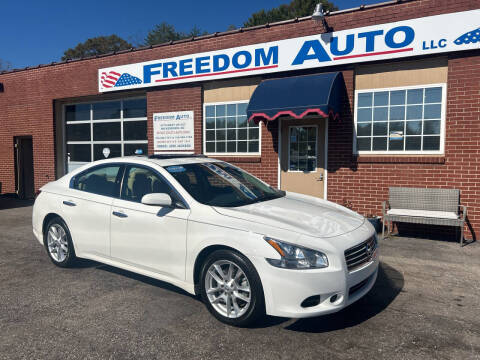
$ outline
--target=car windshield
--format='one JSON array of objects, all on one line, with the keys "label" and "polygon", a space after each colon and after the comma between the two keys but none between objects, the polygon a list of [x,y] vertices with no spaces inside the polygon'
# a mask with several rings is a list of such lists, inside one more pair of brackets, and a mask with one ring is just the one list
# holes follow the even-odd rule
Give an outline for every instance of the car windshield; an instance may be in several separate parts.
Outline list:
[{"label": "car windshield", "polygon": [[285,196],[285,192],[274,188],[268,185],[251,175],[232,165],[222,162],[210,163],[200,163],[170,166],[165,168],[184,188],[194,199],[203,204],[222,207],[236,207],[273,199]]}]

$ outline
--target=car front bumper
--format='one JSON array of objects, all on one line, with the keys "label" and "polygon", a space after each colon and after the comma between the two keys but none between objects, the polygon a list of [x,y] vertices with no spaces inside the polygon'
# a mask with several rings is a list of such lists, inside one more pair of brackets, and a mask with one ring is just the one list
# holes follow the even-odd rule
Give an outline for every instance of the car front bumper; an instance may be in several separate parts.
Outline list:
[{"label": "car front bumper", "polygon": [[[267,315],[295,318],[312,317],[336,312],[355,302],[368,293],[373,286],[377,278],[379,262],[379,253],[378,248],[371,260],[355,270],[348,272],[344,267],[306,270],[294,270],[277,268],[269,264],[263,259],[259,257],[254,260],[263,283]],[[320,296],[320,301],[317,305],[306,307],[301,306],[303,301],[312,296]],[[334,294],[337,298],[332,302]]]}]

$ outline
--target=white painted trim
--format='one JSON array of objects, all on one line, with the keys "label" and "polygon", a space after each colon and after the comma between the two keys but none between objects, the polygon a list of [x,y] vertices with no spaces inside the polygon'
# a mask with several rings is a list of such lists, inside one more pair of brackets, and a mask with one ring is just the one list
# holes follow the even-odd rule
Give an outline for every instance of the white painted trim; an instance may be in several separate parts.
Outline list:
[{"label": "white painted trim", "polygon": [[[354,114],[353,143],[353,154],[356,155],[443,155],[445,151],[446,111],[447,87],[447,83],[437,83],[433,84],[428,84],[407,86],[383,88],[379,88],[355,90],[354,107]],[[386,91],[405,90],[423,88],[421,89],[432,88],[435,87],[442,87],[442,98],[441,115],[440,119],[441,123],[440,136],[440,150],[436,151],[421,151],[423,150],[407,151],[358,151],[356,142],[357,138],[356,132],[357,126],[358,95],[362,93]],[[418,135],[422,137],[437,136],[439,135]],[[402,120],[406,122],[411,121],[418,121],[416,120]],[[422,121],[428,121],[428,119],[422,119]],[[372,120],[372,130],[373,128],[373,118]],[[359,107],[363,109],[368,107]]]},{"label": "white painted trim", "polygon": [[[259,152],[225,152],[219,153],[206,151],[206,116],[206,106],[218,105],[239,104],[248,104],[249,100],[237,100],[235,101],[219,102],[203,103],[202,126],[202,132],[203,136],[202,143],[202,148],[203,154],[210,156],[226,157],[233,156],[241,157],[246,156],[252,156],[256,157],[261,156],[262,146],[262,129],[264,125],[261,121],[259,124],[259,140],[258,138],[259,146]],[[233,130],[238,128],[232,128]],[[248,138],[248,131],[247,136]]]},{"label": "white painted trim", "polygon": [[324,152],[325,156],[324,163],[324,180],[323,178],[324,184],[324,199],[327,200],[327,193],[328,185],[327,183],[328,173],[328,130],[329,117],[324,118],[325,124],[324,130],[325,131],[324,142]]}]

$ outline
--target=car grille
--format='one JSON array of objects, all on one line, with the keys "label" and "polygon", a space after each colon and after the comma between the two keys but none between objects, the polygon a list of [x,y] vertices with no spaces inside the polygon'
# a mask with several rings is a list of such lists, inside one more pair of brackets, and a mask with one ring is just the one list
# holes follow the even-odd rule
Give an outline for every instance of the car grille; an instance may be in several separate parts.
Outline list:
[{"label": "car grille", "polygon": [[360,244],[353,247],[345,251],[345,258],[347,265],[348,270],[351,271],[366,263],[370,261],[377,247],[376,237],[374,235],[368,239]]}]

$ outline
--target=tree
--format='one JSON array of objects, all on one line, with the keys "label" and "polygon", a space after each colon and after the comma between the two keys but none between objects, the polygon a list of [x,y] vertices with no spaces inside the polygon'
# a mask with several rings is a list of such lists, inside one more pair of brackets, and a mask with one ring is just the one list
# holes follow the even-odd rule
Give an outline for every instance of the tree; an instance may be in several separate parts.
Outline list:
[{"label": "tree", "polygon": [[327,0],[293,0],[288,4],[284,4],[269,10],[261,10],[252,14],[248,20],[243,24],[246,27],[256,26],[274,22],[312,15],[314,11],[315,7],[318,2],[322,3],[324,11],[334,11],[339,9],[335,5]]},{"label": "tree", "polygon": [[202,36],[208,33],[202,30],[198,26],[194,25],[190,31],[186,33],[176,31],[173,25],[169,24],[163,21],[162,23],[155,26],[147,35],[145,39],[145,45],[154,45],[163,43],[171,41],[175,41],[187,38]]},{"label": "tree", "polygon": [[133,45],[116,35],[111,35],[109,36],[101,36],[87,39],[84,43],[79,43],[76,47],[68,49],[64,53],[62,57],[62,61],[74,59],[109,53],[115,51],[126,50],[132,48]]},{"label": "tree", "polygon": [[0,60],[0,71],[4,71],[12,69],[11,68],[11,63],[7,61],[5,61],[1,59]]}]

